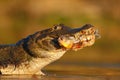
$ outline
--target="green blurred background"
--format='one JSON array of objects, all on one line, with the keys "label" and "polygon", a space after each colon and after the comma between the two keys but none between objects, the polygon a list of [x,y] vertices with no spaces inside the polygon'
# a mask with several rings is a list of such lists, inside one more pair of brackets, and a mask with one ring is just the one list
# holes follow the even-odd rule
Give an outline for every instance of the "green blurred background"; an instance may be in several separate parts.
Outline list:
[{"label": "green blurred background", "polygon": [[64,24],[68,26],[75,27],[80,27],[85,24],[89,23],[97,27],[98,28],[101,35],[101,39],[97,40],[95,44],[93,46],[85,48],[81,50],[76,52],[74,51],[70,51],[65,54],[62,58],[55,63],[51,64],[48,68],[51,66],[58,64],[73,65],[90,65],[87,63],[96,64],[99,66],[106,64],[108,66],[118,66],[120,67],[120,29],[119,24],[120,26],[120,0],[0,0],[0,44],[9,44],[14,43],[30,34],[33,34],[34,32],[42,30],[51,27],[55,24],[63,23]]}]

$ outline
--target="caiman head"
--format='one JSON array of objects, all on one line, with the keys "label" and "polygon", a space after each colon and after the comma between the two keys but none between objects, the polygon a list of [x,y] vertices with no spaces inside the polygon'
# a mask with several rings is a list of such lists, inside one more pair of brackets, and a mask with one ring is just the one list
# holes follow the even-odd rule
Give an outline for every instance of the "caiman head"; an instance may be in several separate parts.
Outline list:
[{"label": "caiman head", "polygon": [[45,30],[39,31],[32,35],[31,34],[28,38],[30,39],[25,39],[24,44],[24,45],[26,49],[24,50],[30,51],[28,52],[33,54],[34,55],[38,55],[36,56],[40,55],[39,53],[46,51],[50,52],[51,51],[56,51],[60,50],[64,51],[71,50],[78,50],[84,48],[82,47],[90,46],[94,44],[95,40],[96,39],[100,37],[98,32],[96,28],[90,24],[87,24],[82,27],[73,29],[62,24],[58,24],[60,25],[56,25],[52,28],[47,29]]}]

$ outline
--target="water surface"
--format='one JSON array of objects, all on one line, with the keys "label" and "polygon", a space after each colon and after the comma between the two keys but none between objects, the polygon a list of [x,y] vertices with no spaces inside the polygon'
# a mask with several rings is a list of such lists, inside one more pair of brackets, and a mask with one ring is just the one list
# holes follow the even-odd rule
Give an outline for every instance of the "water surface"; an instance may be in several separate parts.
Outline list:
[{"label": "water surface", "polygon": [[45,76],[35,75],[2,75],[0,76],[0,80],[68,80],[66,79],[71,80],[120,80],[120,70],[119,66],[115,65],[117,66],[111,64],[110,66],[110,64],[108,65],[109,64],[105,65],[100,65],[102,66],[95,64],[97,65],[93,65],[92,63],[91,67],[89,64],[89,67],[86,63],[86,65],[82,65],[78,66],[77,64],[77,66],[73,65],[62,65],[58,64],[56,65],[51,65],[45,68],[43,71],[46,75]]}]

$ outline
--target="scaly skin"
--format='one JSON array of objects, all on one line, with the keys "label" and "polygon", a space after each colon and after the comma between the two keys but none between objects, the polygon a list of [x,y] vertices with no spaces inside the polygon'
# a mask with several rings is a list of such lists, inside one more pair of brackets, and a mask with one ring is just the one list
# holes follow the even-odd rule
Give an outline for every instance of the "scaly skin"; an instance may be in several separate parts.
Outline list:
[{"label": "scaly skin", "polygon": [[45,30],[39,31],[19,41],[15,44],[5,45],[0,45],[0,68],[1,74],[38,74],[43,75],[43,73],[41,71],[42,68],[50,63],[55,61],[61,57],[62,57],[65,52],[69,50],[78,50],[83,48],[84,47],[93,45],[95,41],[96,37],[100,36],[99,35],[96,30],[95,27],[89,24],[87,24],[80,28],[73,29],[69,27],[62,25],[64,24],[58,24],[60,25],[56,25],[52,28],[47,29]]}]

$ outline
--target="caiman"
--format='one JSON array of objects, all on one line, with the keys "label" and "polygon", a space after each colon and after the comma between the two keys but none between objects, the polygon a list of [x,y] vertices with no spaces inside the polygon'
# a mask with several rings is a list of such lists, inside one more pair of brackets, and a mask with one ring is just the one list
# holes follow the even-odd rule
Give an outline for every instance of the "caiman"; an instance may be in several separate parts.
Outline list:
[{"label": "caiman", "polygon": [[59,25],[54,25],[54,27],[40,31],[37,32],[21,40],[14,44],[2,45],[1,43],[0,48],[0,73],[3,74],[36,74],[43,75],[45,74],[41,72],[41,69],[45,66],[57,60],[63,56],[68,50],[74,50],[76,51],[85,47],[93,45],[96,39],[100,36],[97,29],[92,25],[90,24],[86,24],[81,27],[77,28],[71,28],[66,26],[62,24],[57,24]]}]

